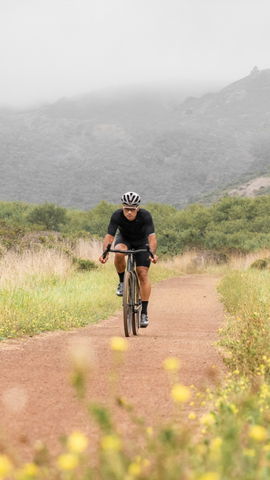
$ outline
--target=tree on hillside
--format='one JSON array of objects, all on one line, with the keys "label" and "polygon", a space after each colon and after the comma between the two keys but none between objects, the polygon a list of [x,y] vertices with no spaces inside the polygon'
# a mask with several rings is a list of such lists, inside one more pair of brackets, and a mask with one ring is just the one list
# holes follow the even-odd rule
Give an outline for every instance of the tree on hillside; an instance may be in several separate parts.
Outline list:
[{"label": "tree on hillside", "polygon": [[43,226],[43,225],[49,230],[53,230],[58,231],[61,224],[63,225],[67,223],[68,220],[67,215],[67,211],[64,207],[57,206],[53,203],[49,203],[45,203],[33,208],[31,212],[28,214],[27,219],[31,224],[35,224]]}]

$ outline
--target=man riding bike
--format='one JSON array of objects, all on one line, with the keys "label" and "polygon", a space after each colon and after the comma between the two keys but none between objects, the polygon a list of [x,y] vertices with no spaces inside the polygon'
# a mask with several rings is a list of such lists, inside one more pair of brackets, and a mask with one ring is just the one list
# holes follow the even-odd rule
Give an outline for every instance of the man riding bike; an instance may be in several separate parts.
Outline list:
[{"label": "man riding bike", "polygon": [[[108,244],[113,242],[117,229],[120,229],[115,239],[115,249],[123,250],[138,249],[144,248],[148,243],[154,255],[154,259],[150,257],[148,251],[135,254],[136,262],[136,269],[140,283],[140,291],[142,302],[142,306],[140,327],[146,328],[149,323],[147,311],[149,299],[151,291],[151,284],[148,275],[151,260],[155,264],[159,258],[155,255],[157,244],[152,216],[146,209],[140,209],[141,198],[136,192],[127,192],[121,197],[122,208],[117,210],[112,214],[107,234],[103,243],[103,250],[105,250]],[[126,264],[125,255],[120,253],[116,253],[114,262],[119,278],[119,282],[116,293],[119,296],[123,296],[124,279]],[[109,257],[109,252],[104,260],[103,255],[98,259],[102,263],[106,263]]]}]

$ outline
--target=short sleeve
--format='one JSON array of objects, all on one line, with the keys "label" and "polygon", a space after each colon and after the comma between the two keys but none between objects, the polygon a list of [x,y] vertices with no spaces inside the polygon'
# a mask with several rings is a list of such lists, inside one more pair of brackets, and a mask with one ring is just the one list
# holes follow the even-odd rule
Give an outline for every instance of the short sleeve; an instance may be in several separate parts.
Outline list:
[{"label": "short sleeve", "polygon": [[108,228],[108,229],[107,233],[112,236],[114,237],[116,233],[118,226],[119,222],[119,218],[118,211],[115,211],[112,215],[110,221]]},{"label": "short sleeve", "polygon": [[147,237],[154,234],[155,232],[155,230],[153,220],[151,215],[148,211],[144,213],[146,213],[145,222],[145,229],[146,235]]}]

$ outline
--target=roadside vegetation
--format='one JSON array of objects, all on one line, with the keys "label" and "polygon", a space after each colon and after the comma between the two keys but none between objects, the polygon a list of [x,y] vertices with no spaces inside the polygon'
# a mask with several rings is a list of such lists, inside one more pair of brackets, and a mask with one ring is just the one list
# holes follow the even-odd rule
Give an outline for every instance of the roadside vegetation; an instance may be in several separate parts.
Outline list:
[{"label": "roadside vegetation", "polygon": [[[138,417],[134,409],[117,384],[117,377],[129,342],[122,338],[112,338],[107,347],[113,350],[113,359],[108,377],[112,396],[107,405],[112,403],[127,417],[130,427],[121,431],[109,407],[93,402],[86,394],[86,386],[88,377],[95,366],[91,362],[87,348],[83,344],[70,351],[72,373],[71,378],[79,400],[84,404],[90,416],[99,426],[100,434],[96,441],[96,455],[88,453],[89,441],[85,432],[75,431],[62,440],[62,452],[56,458],[47,451],[46,445],[40,442],[36,446],[33,461],[23,464],[4,447],[0,455],[0,478],[26,480],[33,479],[68,480],[165,480],[229,480],[233,479],[266,480],[270,475],[270,391],[269,312],[269,270],[259,270],[250,267],[250,262],[254,263],[254,256],[248,259],[243,257],[234,260],[227,272],[219,284],[219,291],[226,309],[226,317],[224,328],[220,329],[219,349],[227,366],[227,376],[213,389],[205,388],[198,390],[192,385],[180,385],[177,374],[181,366],[177,358],[167,358],[162,366],[168,372],[168,385],[171,390],[172,412],[171,417],[150,425],[146,418]],[[212,366],[212,381],[215,376],[215,365]]]},{"label": "roadside vegetation", "polygon": [[[102,242],[98,240],[79,239],[75,241],[61,245],[59,241],[53,244],[50,238],[48,243],[45,237],[40,243],[34,242],[34,247],[23,251],[7,250],[0,259],[0,290],[1,294],[0,315],[0,340],[38,334],[49,331],[60,330],[82,327],[114,314],[117,310],[121,309],[121,302],[115,293],[118,280],[113,263],[113,255],[105,266],[98,264],[98,258],[102,252]],[[153,284],[164,279],[180,274],[178,265],[164,263],[150,268],[150,277]]]},{"label": "roadside vegetation", "polygon": [[[197,390],[191,385],[181,385],[178,379],[179,361],[169,357],[163,366],[168,372],[172,403],[174,407],[171,418],[149,425],[146,419],[137,417],[135,411],[117,385],[117,375],[128,344],[123,338],[114,338],[108,347],[113,350],[114,358],[108,378],[113,394],[112,402],[129,417],[130,427],[128,435],[118,429],[109,407],[91,402],[85,393],[85,386],[92,367],[82,345],[78,356],[74,350],[71,354],[72,381],[78,397],[100,428],[100,435],[95,446],[97,455],[88,455],[88,439],[84,432],[74,432],[67,438],[62,439],[62,453],[56,458],[47,451],[47,447],[39,441],[32,462],[21,463],[8,446],[0,444],[0,479],[13,480],[47,479],[54,480],[140,480],[194,480],[269,479],[270,472],[270,250],[259,246],[267,247],[268,237],[266,219],[270,198],[236,199],[226,197],[211,210],[197,205],[178,212],[173,207],[152,204],[152,212],[160,235],[161,261],[149,270],[152,283],[177,275],[192,273],[204,273],[222,276],[218,289],[226,310],[224,326],[219,333],[218,347],[227,367],[228,374],[216,388]],[[114,293],[117,281],[112,259],[104,266],[98,264],[97,260],[102,250],[102,243],[95,232],[83,229],[79,235],[75,232],[86,212],[68,211],[66,215],[77,219],[76,230],[67,232],[68,221],[59,226],[58,231],[42,230],[44,225],[33,224],[32,231],[28,224],[10,218],[2,219],[1,227],[0,282],[1,303],[0,310],[0,340],[4,341],[54,330],[82,327],[112,315],[121,308],[121,303]],[[172,250],[173,226],[177,220],[183,227],[181,235],[193,235],[194,242],[183,243],[176,255],[168,255]],[[93,224],[99,229],[108,222],[108,208],[116,208],[103,202],[97,208],[99,213],[91,212]],[[225,238],[222,248],[205,248],[205,238]],[[205,235],[200,235],[192,230],[195,225]],[[237,239],[242,239],[241,248],[236,249]],[[162,238],[169,238],[168,243],[162,247]],[[172,226],[166,231],[162,230],[165,224]],[[234,248],[228,246],[234,237]],[[215,378],[215,365],[211,373]],[[232,233],[238,224],[239,230]],[[203,243],[197,243],[199,236]]]},{"label": "roadside vegetation", "polygon": [[[144,205],[152,214],[156,228],[158,244],[158,254],[162,256],[171,256],[178,255],[192,248],[210,251],[220,254],[229,256],[233,253],[240,252],[246,253],[264,248],[270,248],[270,226],[269,222],[270,202],[270,195],[265,195],[254,198],[226,196],[209,207],[199,204],[193,204],[181,211],[170,205],[155,203],[151,203]],[[110,217],[114,210],[120,206],[103,201],[93,209],[86,211],[65,208],[48,203],[37,205],[18,202],[0,202],[0,238],[7,247],[20,242],[29,232],[36,231],[50,231],[59,232],[63,236],[71,238],[86,237],[90,238],[94,236],[100,239],[105,237]]]},{"label": "roadside vegetation", "polygon": [[[66,330],[85,326],[113,315],[121,308],[121,302],[115,293],[118,280],[113,263],[113,253],[107,265],[102,265],[97,261],[102,251],[102,241],[96,238],[69,238],[59,234],[47,232],[33,232],[25,235],[10,247],[3,246],[0,258],[0,290],[1,294],[0,313],[0,341],[57,330]],[[229,256],[210,252],[203,252],[199,250],[191,249],[183,254],[168,258],[164,257],[155,265],[151,266],[149,274],[152,284],[173,276],[191,273],[203,273],[223,275],[236,269],[246,268],[255,262],[263,261],[267,265],[265,258],[270,258],[270,251],[249,252],[249,254],[235,253]]]}]

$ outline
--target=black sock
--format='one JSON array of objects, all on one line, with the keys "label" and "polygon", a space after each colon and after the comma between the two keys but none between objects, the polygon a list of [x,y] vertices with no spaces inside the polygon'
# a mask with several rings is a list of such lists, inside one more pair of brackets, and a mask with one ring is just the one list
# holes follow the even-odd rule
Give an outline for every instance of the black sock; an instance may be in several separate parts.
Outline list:
[{"label": "black sock", "polygon": [[147,313],[148,301],[142,301],[142,309],[141,314],[146,314],[147,316]]},{"label": "black sock", "polygon": [[123,284],[124,280],[125,271],[121,273],[118,273],[120,281],[121,284],[122,282]]}]

